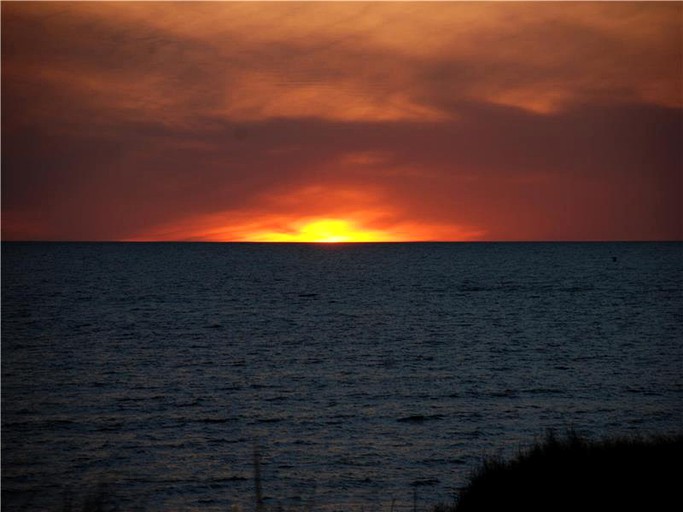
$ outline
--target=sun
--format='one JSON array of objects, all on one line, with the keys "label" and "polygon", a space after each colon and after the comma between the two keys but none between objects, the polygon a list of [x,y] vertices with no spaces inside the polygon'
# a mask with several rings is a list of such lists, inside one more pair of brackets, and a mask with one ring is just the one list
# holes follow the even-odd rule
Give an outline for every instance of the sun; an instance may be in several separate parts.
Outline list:
[{"label": "sun", "polygon": [[378,242],[393,241],[393,237],[389,234],[381,231],[364,229],[359,227],[352,221],[333,218],[324,218],[299,223],[286,232],[272,232],[260,233],[253,237],[251,241],[272,242],[295,242],[328,243],[369,242]]}]

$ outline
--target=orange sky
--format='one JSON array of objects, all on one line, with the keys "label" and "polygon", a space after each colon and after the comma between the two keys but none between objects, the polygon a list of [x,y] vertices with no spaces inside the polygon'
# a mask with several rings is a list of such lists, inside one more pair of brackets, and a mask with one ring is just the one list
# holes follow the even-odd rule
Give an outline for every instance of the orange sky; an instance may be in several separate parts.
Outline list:
[{"label": "orange sky", "polygon": [[539,3],[415,2],[213,2],[201,3],[120,2],[2,2],[2,237],[6,240],[388,241],[445,240],[683,240],[682,211],[683,4],[676,2]]}]

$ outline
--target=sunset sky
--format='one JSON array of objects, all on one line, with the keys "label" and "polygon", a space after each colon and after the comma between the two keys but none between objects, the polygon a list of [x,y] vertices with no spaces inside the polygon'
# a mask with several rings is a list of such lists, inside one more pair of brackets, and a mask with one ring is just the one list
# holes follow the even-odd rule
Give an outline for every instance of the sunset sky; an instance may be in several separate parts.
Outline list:
[{"label": "sunset sky", "polygon": [[398,241],[409,240],[683,240],[683,2],[574,3],[356,2],[168,2],[2,2],[2,236],[4,240]]}]

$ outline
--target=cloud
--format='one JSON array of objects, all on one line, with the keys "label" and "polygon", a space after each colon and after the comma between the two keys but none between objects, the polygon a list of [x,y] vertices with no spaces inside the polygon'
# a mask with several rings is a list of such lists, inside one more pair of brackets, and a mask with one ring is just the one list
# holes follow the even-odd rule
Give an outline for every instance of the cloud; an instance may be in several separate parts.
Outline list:
[{"label": "cloud", "polygon": [[[453,114],[447,106],[460,101],[484,101],[524,108],[534,112],[550,112],[574,102],[636,101],[681,107],[681,5],[614,4],[610,5],[578,4],[569,9],[555,4],[529,4],[446,3],[439,4],[285,3],[269,5],[269,9],[247,3],[168,4],[158,3],[88,3],[6,4],[3,10],[3,70],[11,87],[15,80],[59,90],[63,102],[88,102],[107,117],[150,120],[170,124],[198,122],[207,117],[235,120],[310,117],[334,120],[445,120]],[[50,105],[61,103],[52,95]]]}]

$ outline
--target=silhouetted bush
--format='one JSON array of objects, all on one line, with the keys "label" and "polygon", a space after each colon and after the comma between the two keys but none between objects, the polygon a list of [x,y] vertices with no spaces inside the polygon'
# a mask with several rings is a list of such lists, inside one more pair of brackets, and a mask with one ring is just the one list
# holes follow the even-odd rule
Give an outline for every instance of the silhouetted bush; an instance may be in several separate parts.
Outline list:
[{"label": "silhouetted bush", "polygon": [[[657,511],[678,510],[683,501],[679,490],[683,476],[680,467],[683,457],[683,435],[651,438],[624,438],[590,441],[571,432],[560,438],[550,433],[544,441],[520,453],[515,459],[488,458],[472,475],[468,486],[462,491],[456,504],[441,504],[433,507],[430,512],[474,512],[521,511],[527,512],[644,511]],[[111,488],[101,484],[77,504],[68,490],[64,494],[62,512],[114,512],[119,510]],[[244,510],[285,511],[281,506],[266,506],[262,503],[258,448],[254,450],[254,462],[256,498],[253,509],[249,507]],[[311,502],[301,507],[288,508],[289,511],[315,510]],[[393,499],[388,511],[394,512]],[[232,510],[241,511],[240,507],[234,506]]]},{"label": "silhouetted bush", "polygon": [[488,459],[473,475],[469,484],[461,493],[457,506],[440,508],[440,512],[493,512],[501,510],[542,511],[652,511],[675,510],[681,505],[681,463],[683,456],[683,436],[649,438],[625,438],[592,442],[570,433],[561,440],[550,433],[545,441],[520,454],[513,460]]}]

